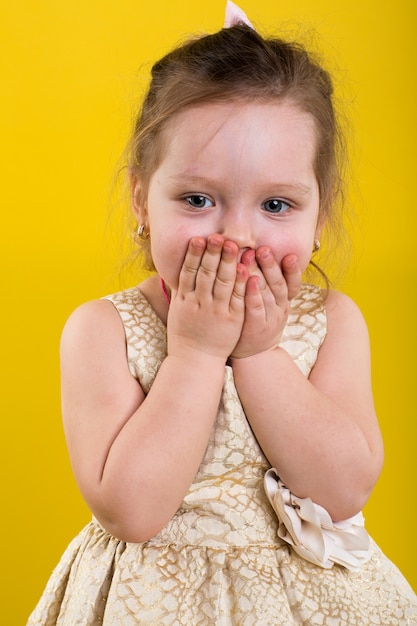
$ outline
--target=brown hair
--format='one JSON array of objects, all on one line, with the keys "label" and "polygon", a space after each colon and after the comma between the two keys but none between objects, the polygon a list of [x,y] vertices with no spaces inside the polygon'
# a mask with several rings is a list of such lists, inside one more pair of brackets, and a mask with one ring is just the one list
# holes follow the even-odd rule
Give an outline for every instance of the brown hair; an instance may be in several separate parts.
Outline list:
[{"label": "brown hair", "polygon": [[[320,215],[337,224],[339,219],[336,207],[342,195],[341,172],[344,159],[343,138],[339,128],[333,103],[333,88],[330,76],[302,45],[275,38],[265,38],[251,28],[242,23],[209,35],[190,40],[167,54],[153,66],[151,82],[135,126],[130,148],[130,170],[139,177],[142,185],[141,200],[145,203],[150,177],[158,166],[163,155],[163,132],[172,117],[185,108],[212,102],[249,101],[253,102],[290,101],[314,119],[317,139],[314,167],[320,194]],[[143,242],[143,250],[149,266],[151,262],[149,242]]]}]

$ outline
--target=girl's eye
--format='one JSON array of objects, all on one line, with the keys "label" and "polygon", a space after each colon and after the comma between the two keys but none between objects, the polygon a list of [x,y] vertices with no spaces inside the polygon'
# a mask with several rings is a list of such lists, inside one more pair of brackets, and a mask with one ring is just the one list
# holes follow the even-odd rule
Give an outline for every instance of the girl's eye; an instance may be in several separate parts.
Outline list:
[{"label": "girl's eye", "polygon": [[285,212],[291,207],[288,203],[282,200],[274,198],[266,201],[263,205],[263,207],[267,212],[275,214],[280,214]]},{"label": "girl's eye", "polygon": [[206,197],[206,196],[195,194],[188,196],[185,199],[189,205],[193,208],[197,209],[201,209],[208,208],[208,207],[213,206],[213,202]]}]

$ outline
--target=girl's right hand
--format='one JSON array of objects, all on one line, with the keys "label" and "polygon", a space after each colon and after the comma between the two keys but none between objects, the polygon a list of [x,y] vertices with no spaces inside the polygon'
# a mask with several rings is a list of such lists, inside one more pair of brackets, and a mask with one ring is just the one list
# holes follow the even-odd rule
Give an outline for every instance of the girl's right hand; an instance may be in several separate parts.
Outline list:
[{"label": "girl's right hand", "polygon": [[243,327],[245,310],[245,294],[248,272],[244,265],[238,262],[238,247],[233,241],[225,240],[221,235],[215,234],[207,238],[197,237],[190,240],[179,278],[178,289],[171,290],[171,302],[167,321],[168,355],[182,356],[192,354],[196,352],[218,357],[225,361],[229,357],[238,341]]}]

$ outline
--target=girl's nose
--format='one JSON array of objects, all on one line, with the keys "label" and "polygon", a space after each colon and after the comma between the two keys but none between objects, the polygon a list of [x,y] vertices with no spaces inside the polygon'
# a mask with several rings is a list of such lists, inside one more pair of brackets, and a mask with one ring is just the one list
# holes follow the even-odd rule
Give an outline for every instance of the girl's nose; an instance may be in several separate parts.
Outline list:
[{"label": "girl's nose", "polygon": [[223,217],[219,234],[222,234],[225,238],[234,241],[238,246],[240,250],[256,247],[256,240],[254,224],[251,218],[241,210],[237,209],[237,210],[226,211]]}]

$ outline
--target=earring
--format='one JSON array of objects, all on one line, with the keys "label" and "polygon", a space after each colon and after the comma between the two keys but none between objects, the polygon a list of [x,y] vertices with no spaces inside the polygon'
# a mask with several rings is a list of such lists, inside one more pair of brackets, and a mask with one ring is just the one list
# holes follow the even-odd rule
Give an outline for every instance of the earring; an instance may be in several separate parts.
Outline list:
[{"label": "earring", "polygon": [[316,252],[320,249],[321,245],[319,240],[318,239],[314,239],[313,246],[313,253]]},{"label": "earring", "polygon": [[142,240],[146,240],[148,239],[150,235],[149,231],[144,230],[146,229],[146,228],[145,224],[142,224],[138,226],[137,233],[138,237]]}]

